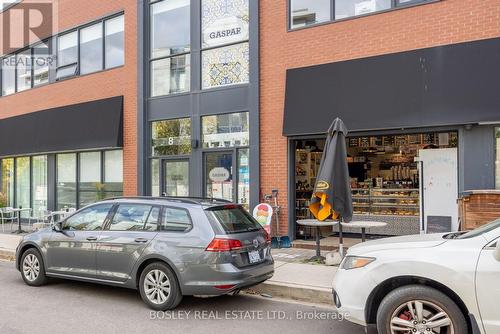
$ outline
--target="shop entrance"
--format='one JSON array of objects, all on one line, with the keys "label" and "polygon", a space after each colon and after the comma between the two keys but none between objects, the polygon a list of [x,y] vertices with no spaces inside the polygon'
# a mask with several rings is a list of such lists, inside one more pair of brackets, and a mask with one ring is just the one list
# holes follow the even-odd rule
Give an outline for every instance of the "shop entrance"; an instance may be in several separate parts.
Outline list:
[{"label": "shop entrance", "polygon": [[[428,150],[447,149],[455,148],[451,151],[457,153],[458,136],[457,132],[435,132],[408,134],[353,137],[348,137],[346,142],[348,155],[348,161],[353,201],[354,219],[381,221],[388,223],[387,228],[379,229],[373,233],[385,235],[395,235],[418,234],[422,230],[421,209],[421,200],[422,190],[418,155]],[[324,138],[294,140],[295,150],[295,194],[295,220],[312,218],[308,209],[325,142]],[[296,225],[296,238],[308,238],[310,233],[306,228]],[[441,177],[431,169],[426,168],[434,177]],[[457,177],[452,188],[457,190],[458,182]],[[329,232],[325,230],[323,234]]]},{"label": "shop entrance", "polygon": [[162,159],[161,170],[161,194],[164,196],[189,196],[189,159]]}]

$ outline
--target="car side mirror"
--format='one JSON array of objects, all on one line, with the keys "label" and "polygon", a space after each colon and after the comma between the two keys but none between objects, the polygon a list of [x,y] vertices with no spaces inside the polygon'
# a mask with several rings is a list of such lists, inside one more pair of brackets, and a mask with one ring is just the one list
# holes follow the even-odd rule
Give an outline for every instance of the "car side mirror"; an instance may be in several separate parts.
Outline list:
[{"label": "car side mirror", "polygon": [[500,240],[498,241],[497,241],[494,253],[494,258],[498,261],[500,262]]},{"label": "car side mirror", "polygon": [[55,232],[63,232],[62,222],[57,222],[59,223],[54,224],[53,229]]}]

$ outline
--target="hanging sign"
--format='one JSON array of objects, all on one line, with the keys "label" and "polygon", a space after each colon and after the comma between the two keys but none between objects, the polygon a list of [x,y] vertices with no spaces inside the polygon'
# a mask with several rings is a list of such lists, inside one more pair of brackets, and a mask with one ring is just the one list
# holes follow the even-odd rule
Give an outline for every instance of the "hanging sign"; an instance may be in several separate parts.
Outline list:
[{"label": "hanging sign", "polygon": [[269,204],[265,203],[261,203],[254,208],[253,212],[253,216],[257,221],[258,223],[262,225],[267,232],[270,233],[270,226],[272,218],[273,213],[273,209],[272,208]]},{"label": "hanging sign", "polygon": [[222,167],[214,167],[209,173],[209,179],[213,182],[223,182],[227,181],[230,177],[230,173],[226,168]]}]

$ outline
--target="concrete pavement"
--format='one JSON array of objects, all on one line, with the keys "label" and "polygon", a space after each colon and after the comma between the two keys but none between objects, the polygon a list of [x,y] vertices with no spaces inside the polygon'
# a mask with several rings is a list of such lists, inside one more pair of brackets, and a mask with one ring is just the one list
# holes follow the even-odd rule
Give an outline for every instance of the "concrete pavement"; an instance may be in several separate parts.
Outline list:
[{"label": "concrete pavement", "polygon": [[136,291],[86,283],[58,280],[52,280],[48,285],[36,288],[25,285],[12,262],[0,261],[0,293],[2,304],[0,315],[0,333],[18,334],[65,333],[81,334],[94,333],[204,333],[228,332],[239,333],[319,333],[342,334],[364,334],[363,329],[344,320],[339,321],[343,316],[336,313],[334,308],[278,301],[271,299],[241,295],[212,298],[185,298],[175,312],[153,313],[144,305]]}]

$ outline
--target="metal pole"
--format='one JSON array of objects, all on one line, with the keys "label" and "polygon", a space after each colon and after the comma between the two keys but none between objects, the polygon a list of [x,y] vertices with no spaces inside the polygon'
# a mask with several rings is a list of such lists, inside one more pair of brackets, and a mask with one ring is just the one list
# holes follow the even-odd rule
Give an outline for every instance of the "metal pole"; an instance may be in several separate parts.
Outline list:
[{"label": "metal pole", "polygon": [[342,226],[343,218],[341,217],[339,217],[339,253],[342,259],[344,257],[343,242],[343,235]]}]

